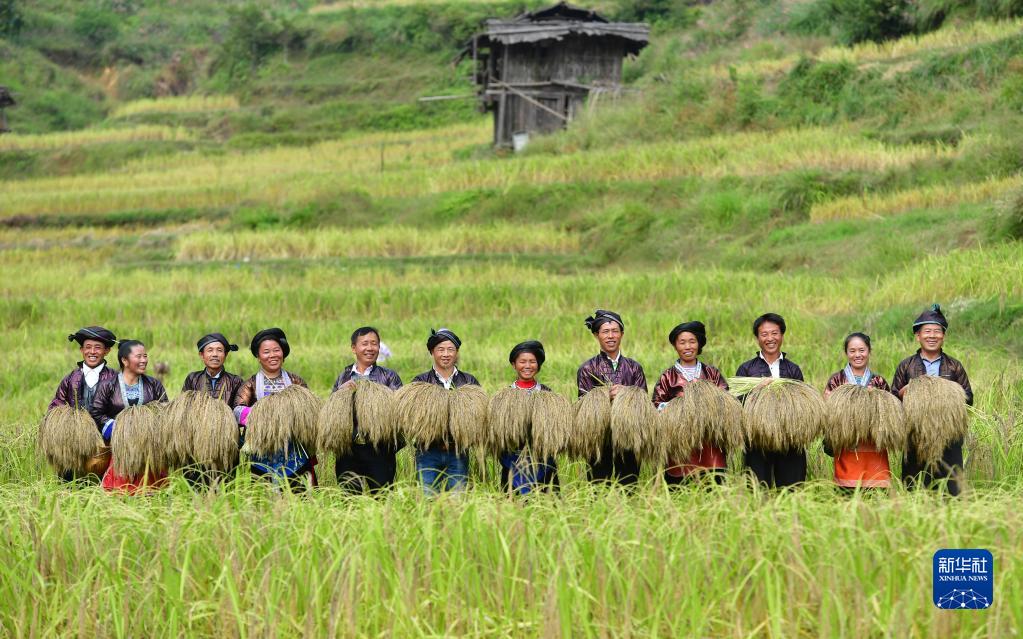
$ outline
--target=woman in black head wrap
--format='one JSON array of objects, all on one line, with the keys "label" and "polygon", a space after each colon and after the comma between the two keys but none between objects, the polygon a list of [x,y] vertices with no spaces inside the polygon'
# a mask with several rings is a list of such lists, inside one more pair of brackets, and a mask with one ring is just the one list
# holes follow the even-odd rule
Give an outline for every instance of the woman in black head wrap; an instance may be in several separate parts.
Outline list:
[{"label": "woman in black head wrap", "polygon": [[[720,370],[698,359],[707,341],[704,323],[697,321],[679,323],[669,332],[668,341],[678,355],[675,363],[661,374],[653,393],[653,404],[660,410],[670,401],[684,394],[686,385],[697,379],[709,381],[728,391],[728,385]],[[664,477],[668,484],[677,484],[696,477],[703,472],[714,472],[714,481],[723,482],[726,466],[726,452],[706,442],[702,447],[693,452],[687,461],[670,460]]]},{"label": "woman in black head wrap", "polygon": [[[501,479],[504,490],[522,494],[526,494],[540,488],[558,487],[556,459],[539,460],[531,459],[520,451],[506,451],[499,456],[502,469]],[[545,361],[545,350],[541,342],[532,340],[517,344],[510,352],[509,361],[516,373],[517,380],[511,386],[528,393],[541,390],[550,392],[550,388],[538,382],[536,378]]]},{"label": "woman in black head wrap", "polygon": [[[306,382],[297,374],[284,368],[284,364],[291,351],[287,337],[280,328],[270,328],[258,332],[251,340],[250,351],[259,362],[260,370],[246,381],[237,392],[232,403],[236,417],[242,426],[246,426],[249,413],[256,402],[281,391],[293,384],[308,388]],[[292,442],[286,449],[268,456],[251,456],[252,470],[257,475],[268,477],[276,482],[286,478],[291,488],[308,488],[317,486],[315,467],[318,462],[315,455],[310,455],[300,443]]]}]

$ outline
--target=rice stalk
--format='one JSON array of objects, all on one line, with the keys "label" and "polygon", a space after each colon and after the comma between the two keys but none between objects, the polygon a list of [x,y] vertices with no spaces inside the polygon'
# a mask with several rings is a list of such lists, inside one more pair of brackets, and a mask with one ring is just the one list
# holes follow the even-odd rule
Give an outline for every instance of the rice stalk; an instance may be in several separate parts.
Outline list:
[{"label": "rice stalk", "polygon": [[448,428],[453,442],[457,451],[466,451],[472,448],[486,448],[488,441],[488,411],[489,397],[481,387],[476,385],[467,385],[459,387],[453,387],[448,393],[449,398],[448,403],[449,412],[448,419]]},{"label": "rice stalk", "polygon": [[331,394],[324,403],[319,413],[318,420],[318,434],[317,449],[331,452],[338,456],[343,456],[351,453],[353,441],[354,419],[354,399],[355,389],[353,385],[345,384]]},{"label": "rice stalk", "polygon": [[252,408],[246,423],[244,452],[254,455],[267,456],[286,449],[293,438],[293,419],[290,400],[283,391],[258,400]]},{"label": "rice stalk", "polygon": [[853,384],[844,384],[832,392],[826,400],[825,440],[835,450],[852,450],[864,443],[870,443],[879,450],[891,450],[902,449],[905,445],[906,429],[903,408],[897,398],[889,392],[873,387],[864,387]]},{"label": "rice stalk", "polygon": [[550,391],[541,390],[532,393],[531,433],[530,452],[542,461],[552,458],[568,450],[573,430],[574,413],[572,405],[566,397]]},{"label": "rice stalk", "polygon": [[610,427],[612,446],[616,452],[632,451],[640,459],[660,464],[665,458],[665,442],[656,411],[645,390],[634,386],[619,386],[615,396],[611,403],[610,418]]},{"label": "rice stalk", "polygon": [[448,423],[448,393],[443,387],[425,382],[413,382],[397,390],[394,397],[396,422],[407,440],[422,448],[437,443],[449,444]]},{"label": "rice stalk", "polygon": [[569,443],[569,450],[572,455],[579,458],[596,462],[600,460],[605,442],[610,437],[611,407],[609,387],[605,386],[597,386],[582,396],[575,405],[575,413],[573,427]]},{"label": "rice stalk", "polygon": [[724,451],[742,450],[744,441],[742,426],[742,405],[725,390],[709,380],[698,379],[686,384],[682,398],[685,412],[692,424],[694,430],[701,433],[701,443],[708,443]]},{"label": "rice stalk", "polygon": [[319,415],[323,402],[320,398],[307,388],[296,384],[292,384],[274,396],[284,396],[290,406],[290,411],[292,422],[291,431],[292,439],[303,446],[310,455],[315,455],[317,443],[317,428]]},{"label": "rice stalk", "polygon": [[58,406],[47,412],[39,426],[38,445],[45,458],[59,473],[72,472],[77,473],[84,470],[89,459],[100,453],[104,443],[95,422],[87,411],[68,405]]},{"label": "rice stalk", "polygon": [[366,435],[367,439],[375,446],[385,445],[396,446],[400,438],[400,431],[397,427],[395,412],[394,392],[387,386],[368,380],[361,379],[355,381],[353,414],[353,420],[359,431]]},{"label": "rice stalk", "polygon": [[239,454],[239,428],[233,412],[226,402],[211,396],[207,393],[200,392],[193,404],[192,439],[191,460],[204,467],[219,471],[228,471],[237,465]]},{"label": "rice stalk", "polygon": [[533,414],[534,392],[513,387],[507,387],[494,394],[490,399],[488,409],[488,449],[496,453],[519,450],[528,443],[530,436],[530,428]]},{"label": "rice stalk", "polygon": [[134,478],[143,476],[146,472],[157,473],[166,470],[167,466],[163,448],[165,442],[161,429],[162,412],[160,403],[154,402],[147,404],[127,407],[118,415],[111,442],[114,471],[123,477]]},{"label": "rice stalk", "polygon": [[933,464],[940,459],[945,448],[951,443],[963,439],[968,431],[968,415],[965,391],[959,384],[939,377],[925,375],[913,379],[907,384],[903,402],[910,441],[919,459],[928,464]]},{"label": "rice stalk", "polygon": [[193,438],[196,425],[196,407],[200,394],[208,397],[208,393],[200,391],[185,391],[169,403],[163,415],[161,428],[164,438],[164,452],[170,467],[177,467],[187,464],[190,455],[194,447]]},{"label": "rice stalk", "polygon": [[751,390],[746,397],[743,407],[742,422],[744,433],[749,445],[756,449],[780,452],[804,448],[821,435],[826,410],[822,396],[817,390],[803,382],[785,379],[762,378],[770,381]]},{"label": "rice stalk", "polygon": [[658,414],[659,425],[663,433],[665,442],[665,451],[668,459],[676,461],[687,460],[693,451],[700,447],[703,441],[703,433],[687,413],[683,395],[669,401],[663,409]]}]

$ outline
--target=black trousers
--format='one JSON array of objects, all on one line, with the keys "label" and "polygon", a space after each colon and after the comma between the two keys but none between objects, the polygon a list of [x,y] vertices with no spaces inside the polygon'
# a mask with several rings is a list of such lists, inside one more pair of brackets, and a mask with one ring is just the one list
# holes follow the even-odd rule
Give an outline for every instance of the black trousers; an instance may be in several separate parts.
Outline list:
[{"label": "black trousers", "polygon": [[941,459],[933,464],[929,465],[918,459],[914,447],[910,442],[902,467],[902,480],[907,488],[913,488],[919,485],[931,489],[939,487],[943,480],[947,480],[947,488],[950,495],[955,496],[960,494],[961,488],[958,477],[964,470],[963,445],[963,439],[951,444],[943,451]]},{"label": "black trousers", "polygon": [[352,452],[336,459],[335,469],[338,485],[344,490],[354,493],[378,491],[394,483],[396,472],[396,450],[391,447],[380,447],[378,451],[373,445],[368,444],[354,444]]},{"label": "black trousers", "polygon": [[807,470],[807,462],[805,450],[797,449],[781,452],[766,451],[755,449],[748,449],[744,457],[746,466],[755,476],[759,482],[769,487],[783,487],[796,485],[805,481]]},{"label": "black trousers", "polygon": [[621,484],[626,485],[636,484],[639,480],[640,464],[635,455],[630,451],[625,451],[619,454],[614,453],[609,442],[603,450],[599,461],[589,463],[588,477],[590,481],[616,481]]}]

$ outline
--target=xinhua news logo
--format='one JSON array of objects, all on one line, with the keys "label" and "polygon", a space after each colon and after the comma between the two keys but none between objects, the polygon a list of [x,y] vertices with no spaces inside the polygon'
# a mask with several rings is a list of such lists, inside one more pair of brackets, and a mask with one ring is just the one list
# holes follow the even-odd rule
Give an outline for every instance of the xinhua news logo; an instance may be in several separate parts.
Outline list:
[{"label": "xinhua news logo", "polygon": [[981,549],[941,549],[933,555],[933,598],[935,606],[942,609],[987,609],[993,604],[994,580],[993,556],[989,551]]}]

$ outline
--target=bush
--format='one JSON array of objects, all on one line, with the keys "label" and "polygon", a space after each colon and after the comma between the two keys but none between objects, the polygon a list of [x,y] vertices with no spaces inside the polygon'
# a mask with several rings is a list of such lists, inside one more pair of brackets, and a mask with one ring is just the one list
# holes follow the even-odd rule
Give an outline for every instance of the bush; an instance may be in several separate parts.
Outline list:
[{"label": "bush", "polygon": [[267,11],[255,4],[249,4],[239,8],[230,8],[226,36],[218,52],[211,71],[223,75],[230,86],[250,79],[258,68],[269,56],[283,50],[286,54],[289,50],[303,47],[307,36],[307,31],[298,27],[290,17],[281,13]]},{"label": "bush", "polygon": [[877,42],[899,38],[913,31],[913,24],[910,14],[910,6],[908,0],[830,0],[833,4],[839,40],[845,44],[853,44],[864,41],[873,41]]},{"label": "bush", "polygon": [[18,6],[17,0],[0,0],[0,37],[12,38],[17,36],[20,32],[24,24],[22,15]]},{"label": "bush", "polygon": [[113,13],[97,7],[85,7],[76,13],[72,22],[72,31],[83,39],[94,48],[99,48],[115,39],[119,31],[119,18]]}]

